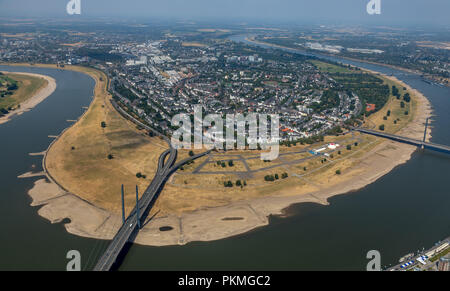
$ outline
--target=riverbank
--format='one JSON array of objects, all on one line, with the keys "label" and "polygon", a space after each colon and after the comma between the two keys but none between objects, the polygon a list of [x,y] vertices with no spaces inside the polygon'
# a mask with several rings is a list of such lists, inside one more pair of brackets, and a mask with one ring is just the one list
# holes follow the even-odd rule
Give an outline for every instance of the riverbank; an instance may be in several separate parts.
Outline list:
[{"label": "riverbank", "polygon": [[[318,187],[305,186],[304,182],[300,183],[295,187],[286,189],[272,197],[268,196],[238,201],[220,207],[200,207],[192,211],[187,211],[180,213],[151,213],[156,215],[147,223],[136,238],[138,244],[158,246],[184,244],[193,241],[212,241],[244,233],[254,229],[269,224],[269,215],[285,215],[289,213],[288,207],[293,204],[305,202],[312,202],[326,205],[330,197],[351,192],[364,187],[391,171],[395,167],[409,160],[416,147],[382,140],[362,155],[352,158],[351,168],[338,177],[336,175],[321,182],[314,182]],[[36,181],[29,193],[33,200],[32,206],[42,206],[39,210],[39,214],[54,223],[63,221],[67,217],[71,221],[65,224],[66,231],[77,235],[102,239],[111,239],[121,224],[119,212],[101,207],[90,199],[86,199],[77,192],[63,189],[53,182],[49,183],[44,179]],[[418,102],[413,117],[413,121],[401,130],[400,134],[420,139],[423,134],[423,124],[426,118],[431,115],[431,110],[428,100],[421,94],[393,77],[384,76],[404,87],[412,93],[413,99]],[[179,200],[190,199],[188,195],[181,195],[177,188],[166,186],[156,204],[155,209],[171,195]],[[118,200],[113,203],[118,211],[120,204]],[[174,193],[168,194],[169,189]]]},{"label": "riverbank", "polygon": [[[298,187],[287,188],[271,196],[233,202],[225,206],[213,207],[203,207],[193,211],[175,214],[166,214],[160,217],[156,216],[140,233],[136,239],[136,243],[159,246],[177,244],[184,244],[194,241],[211,241],[241,234],[268,224],[270,215],[289,215],[289,207],[294,204],[308,202],[327,205],[329,198],[337,195],[350,194],[374,182],[411,158],[412,153],[418,149],[416,147],[381,139],[377,139],[372,148],[362,154],[351,159],[351,166],[339,177],[326,178],[325,181],[302,179],[298,180]],[[394,77],[383,75],[383,77],[393,81],[406,88],[412,95],[417,104],[412,120],[396,134],[418,139],[422,139],[425,119],[431,116],[431,107],[429,101],[419,92]],[[193,192],[184,192],[183,198],[179,197],[181,190],[168,185],[163,191],[154,208],[164,203],[164,199],[173,199],[177,196],[181,203],[185,202],[184,196],[192,197]],[[162,232],[160,228],[170,226],[172,230]],[[431,136],[430,130],[427,134],[428,140]],[[202,195],[206,195],[207,189],[205,189]],[[334,174],[335,168],[330,169]]]},{"label": "riverbank", "polygon": [[[344,59],[353,61],[366,63],[390,68],[414,74],[418,74],[431,81],[439,83],[444,86],[450,87],[449,78],[441,78],[416,70],[406,68],[394,65],[382,63],[361,59],[354,58],[346,56],[336,55],[327,53],[322,51],[321,54],[332,57],[338,57]],[[289,47],[270,43],[256,40],[254,37],[246,37],[245,39],[246,41],[261,45],[270,46],[276,48],[284,49],[295,50],[305,53],[309,53],[311,52],[303,49]],[[447,81],[447,83],[444,82]]]},{"label": "riverbank", "polygon": [[[126,193],[125,198],[127,212],[131,211],[135,200],[134,188],[137,184],[142,190],[148,186],[149,180],[136,178],[136,173],[140,171],[152,177],[152,171],[156,166],[159,153],[165,150],[164,143],[156,137],[151,138],[116,112],[109,101],[111,97],[107,92],[107,78],[102,71],[90,68],[73,66],[57,67],[53,65],[33,65],[33,67],[56,68],[60,70],[70,70],[79,72],[89,75],[95,82],[93,98],[87,110],[72,125],[65,129],[54,139],[45,152],[41,153],[43,157],[42,164],[46,178],[35,181],[34,186],[28,193],[32,199],[31,206],[39,206],[38,214],[54,223],[58,223],[67,218],[71,221],[64,224],[67,231],[80,236],[103,239],[111,239],[121,224],[120,205],[120,185],[125,184]],[[26,173],[18,177],[23,178],[35,177],[37,173]],[[30,66],[26,64],[13,64],[17,66]],[[113,155],[112,159],[108,158],[109,153]],[[107,125],[102,127],[102,120]]]},{"label": "riverbank", "polygon": [[[44,100],[54,92],[56,88],[56,81],[52,78],[48,76],[38,74],[18,72],[14,72],[14,74],[32,77],[37,78],[41,78],[45,80],[45,84],[39,88],[38,88],[36,92],[33,92],[31,97],[27,98],[24,102],[20,103],[20,106],[14,110],[0,117],[0,124],[6,123],[14,117],[22,114],[32,109]],[[12,73],[10,72],[1,72],[4,73]]]}]

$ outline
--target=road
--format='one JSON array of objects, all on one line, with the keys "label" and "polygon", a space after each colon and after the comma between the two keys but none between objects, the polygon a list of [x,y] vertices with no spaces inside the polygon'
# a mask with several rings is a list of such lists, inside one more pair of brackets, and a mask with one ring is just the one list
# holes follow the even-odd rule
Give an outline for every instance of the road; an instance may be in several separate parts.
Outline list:
[{"label": "road", "polygon": [[[192,156],[174,164],[177,156],[177,152],[173,147],[161,154],[158,161],[158,169],[150,185],[139,200],[139,219],[141,223],[145,220],[162,187],[170,176],[173,173],[180,167],[190,161],[211,153],[208,151]],[[106,271],[110,270],[127,242],[130,241],[130,238],[139,231],[136,216],[136,207],[135,207],[125,222],[111,241],[106,250],[95,266],[93,271]],[[167,162],[164,162],[165,158],[169,155]]]},{"label": "road", "polygon": [[137,219],[142,223],[146,218],[158,196],[163,186],[172,173],[173,173],[180,167],[190,161],[201,157],[210,153],[210,150],[187,158],[175,164],[177,156],[177,150],[173,148],[168,138],[132,117],[113,101],[112,102],[113,106],[125,117],[145,128],[161,136],[168,143],[169,148],[161,154],[158,160],[158,164],[157,171],[151,183],[139,200],[139,217],[136,219],[136,206],[132,211],[112,240],[94,268],[94,271],[107,271],[111,269],[124,247],[139,230],[138,226]]},{"label": "road", "polygon": [[[432,258],[441,254],[445,250],[449,248],[450,240],[450,236],[444,240],[437,243],[430,249],[419,252],[415,255],[408,259],[398,264],[387,269],[389,271],[393,271],[410,270],[408,269],[417,270],[427,270],[435,268],[437,261],[431,261]],[[429,258],[424,260],[426,264],[421,264],[417,259],[426,254]],[[406,267],[402,266],[408,262],[414,262]],[[446,245],[446,247],[442,247]]]},{"label": "road", "polygon": [[389,139],[399,142],[408,144],[431,150],[440,152],[450,154],[450,146],[437,144],[433,143],[425,142],[424,141],[410,138],[392,134],[361,128],[352,128],[352,130],[358,131],[363,133],[372,135]]},{"label": "road", "polygon": [[[136,215],[136,208],[135,206],[131,213],[112,240],[104,253],[94,268],[95,271],[105,271],[110,270],[125,245],[136,231],[138,231],[138,227]],[[171,148],[160,155],[158,162],[158,169],[150,185],[139,200],[139,219],[142,223],[150,209],[148,209],[150,205],[155,199],[163,183],[168,177],[170,171],[169,170],[173,164],[176,158],[176,150]],[[165,158],[170,154],[168,161],[164,163]]]}]

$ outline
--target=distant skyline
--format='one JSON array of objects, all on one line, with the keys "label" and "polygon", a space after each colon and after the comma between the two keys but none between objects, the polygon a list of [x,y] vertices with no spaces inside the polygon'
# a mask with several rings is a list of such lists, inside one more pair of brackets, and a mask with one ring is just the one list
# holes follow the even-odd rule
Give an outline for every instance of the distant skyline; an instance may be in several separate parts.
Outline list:
[{"label": "distant skyline", "polygon": [[366,6],[369,0],[81,0],[82,16],[71,16],[66,13],[66,6],[69,0],[0,0],[0,17],[43,17],[92,18],[99,17],[130,18],[138,20],[165,19],[179,19],[203,21],[217,20],[222,21],[243,21],[275,23],[311,23],[354,24],[398,25],[419,25],[450,26],[450,0],[381,0],[381,15],[369,15],[366,11]]}]

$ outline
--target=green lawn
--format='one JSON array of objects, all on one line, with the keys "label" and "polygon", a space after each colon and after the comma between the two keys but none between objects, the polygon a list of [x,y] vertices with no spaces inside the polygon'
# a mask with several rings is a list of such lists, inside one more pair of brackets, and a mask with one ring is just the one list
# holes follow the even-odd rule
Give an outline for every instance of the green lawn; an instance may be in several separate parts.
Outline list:
[{"label": "green lawn", "polygon": [[323,72],[334,73],[354,73],[355,71],[356,70],[352,70],[346,67],[336,65],[319,61],[317,60],[312,60],[311,63],[315,65],[319,70]]},{"label": "green lawn", "polygon": [[439,253],[435,256],[430,259],[431,262],[434,262],[438,260],[442,257],[449,253],[450,252],[450,248],[448,248],[444,250]]},{"label": "green lawn", "polygon": [[[9,110],[17,108],[18,105],[33,96],[40,88],[44,86],[47,81],[41,78],[11,73],[0,75],[0,109],[5,109]],[[17,84],[17,89],[13,90],[8,90],[8,87],[13,84]],[[8,94],[5,92],[10,92],[13,94]]]}]

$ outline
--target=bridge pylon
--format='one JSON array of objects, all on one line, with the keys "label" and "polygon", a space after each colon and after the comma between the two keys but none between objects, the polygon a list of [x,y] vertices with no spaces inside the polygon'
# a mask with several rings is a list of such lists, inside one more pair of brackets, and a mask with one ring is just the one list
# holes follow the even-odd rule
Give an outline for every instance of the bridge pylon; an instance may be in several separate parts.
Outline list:
[{"label": "bridge pylon", "polygon": [[139,210],[139,198],[138,191],[138,187],[136,184],[136,217],[138,228],[141,229]]},{"label": "bridge pylon", "polygon": [[426,140],[427,129],[429,121],[429,117],[427,117],[426,120],[424,132],[423,141],[424,143]]},{"label": "bridge pylon", "polygon": [[124,199],[124,186],[122,183],[121,190],[121,196],[122,212],[122,219],[124,225],[125,222],[125,214]]},{"label": "bridge pylon", "polygon": [[[429,117],[426,118],[424,133],[423,139],[423,143],[425,143],[426,139],[427,130],[429,121]],[[422,145],[421,148],[424,149],[424,145]]]}]

